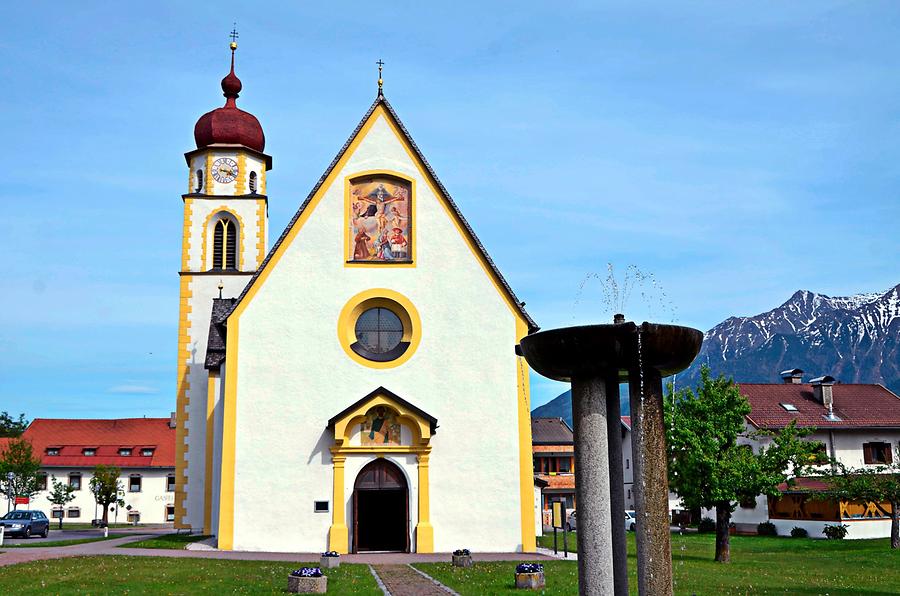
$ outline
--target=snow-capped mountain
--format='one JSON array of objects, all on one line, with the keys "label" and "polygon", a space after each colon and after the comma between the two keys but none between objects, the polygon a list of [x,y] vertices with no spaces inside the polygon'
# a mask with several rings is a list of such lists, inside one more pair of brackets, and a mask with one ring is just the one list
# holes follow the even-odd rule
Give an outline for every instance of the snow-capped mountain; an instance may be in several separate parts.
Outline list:
[{"label": "snow-capped mountain", "polygon": [[863,294],[847,297],[832,297],[803,290],[798,291],[786,302],[773,310],[751,317],[732,317],[719,324],[705,334],[703,347],[693,366],[678,376],[678,383],[694,384],[699,378],[700,364],[708,363],[714,374],[723,373],[739,382],[780,382],[779,371],[798,367],[806,372],[804,379],[828,374],[845,383],[880,383],[895,392],[900,392],[900,285],[883,293]]}]

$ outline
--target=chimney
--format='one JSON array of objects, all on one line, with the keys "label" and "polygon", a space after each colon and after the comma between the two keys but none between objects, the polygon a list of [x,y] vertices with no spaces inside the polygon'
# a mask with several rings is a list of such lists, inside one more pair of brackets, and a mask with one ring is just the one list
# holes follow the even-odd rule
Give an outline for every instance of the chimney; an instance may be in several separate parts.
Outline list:
[{"label": "chimney", "polygon": [[169,427],[173,429],[176,428],[176,413],[171,411],[169,423]]},{"label": "chimney", "polygon": [[810,382],[813,388],[814,398],[825,406],[831,413],[833,409],[833,394],[832,390],[836,379],[828,375],[826,375],[811,380]]},{"label": "chimney", "polygon": [[798,368],[782,371],[780,374],[784,384],[801,384],[804,371]]}]

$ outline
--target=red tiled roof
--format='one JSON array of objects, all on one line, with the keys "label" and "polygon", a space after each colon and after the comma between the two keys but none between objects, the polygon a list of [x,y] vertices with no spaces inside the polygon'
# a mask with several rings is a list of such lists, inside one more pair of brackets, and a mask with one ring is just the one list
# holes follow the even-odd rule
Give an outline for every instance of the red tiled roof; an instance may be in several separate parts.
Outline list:
[{"label": "red tiled roof", "polygon": [[[827,408],[814,398],[812,384],[755,384],[743,383],[739,385],[742,394],[749,400],[752,410],[746,419],[757,428],[783,428],[794,419],[800,427],[837,428],[900,427],[900,398],[883,386],[875,384],[834,384],[833,389],[833,411],[840,420],[826,420]],[[782,403],[792,404],[799,411],[791,412],[782,407]]]},{"label": "red tiled roof", "polygon": [[[170,418],[143,418],[98,420],[92,419],[39,419],[34,420],[21,436],[32,443],[35,454],[41,457],[43,467],[92,467],[100,464],[117,466],[122,468],[175,467],[175,429],[169,426]],[[48,447],[60,448],[60,455],[52,456],[45,454]],[[119,448],[132,448],[132,456],[118,455]],[[96,456],[83,455],[84,448],[96,448]],[[141,448],[150,448],[154,450],[152,456],[141,456]]]},{"label": "red tiled roof", "polygon": [[793,486],[789,487],[786,482],[779,484],[777,488],[781,492],[806,492],[810,491],[815,492],[823,491],[830,488],[829,484],[820,478],[806,477],[798,477],[794,479]]}]

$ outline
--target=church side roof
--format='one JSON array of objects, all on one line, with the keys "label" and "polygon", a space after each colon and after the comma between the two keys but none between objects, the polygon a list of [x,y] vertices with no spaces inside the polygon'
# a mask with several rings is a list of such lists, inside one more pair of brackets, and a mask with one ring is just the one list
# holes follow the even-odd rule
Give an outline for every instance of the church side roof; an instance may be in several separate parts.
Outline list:
[{"label": "church side roof", "polygon": [[497,267],[465,218],[390,104],[383,95],[380,94],[362,118],[357,126],[317,182],[270,250],[260,266],[233,304],[228,314],[234,311],[245,298],[288,235],[290,231],[303,214],[321,187],[332,172],[378,106],[383,106],[400,130],[442,195],[485,261],[520,314],[527,323],[530,332],[536,332],[539,328],[527,311]]},{"label": "church side roof", "polygon": [[205,369],[217,370],[225,358],[226,350],[226,334],[225,321],[236,299],[232,298],[214,298],[210,322],[206,356],[205,357]]}]

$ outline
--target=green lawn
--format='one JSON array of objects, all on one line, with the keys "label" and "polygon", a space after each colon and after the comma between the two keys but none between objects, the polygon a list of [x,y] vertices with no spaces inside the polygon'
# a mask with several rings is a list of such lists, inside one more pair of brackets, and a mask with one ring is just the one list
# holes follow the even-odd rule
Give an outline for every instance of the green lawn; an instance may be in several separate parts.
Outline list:
[{"label": "green lawn", "polygon": [[199,541],[209,536],[203,535],[171,534],[167,534],[135,542],[127,543],[119,546],[122,548],[141,548],[164,549],[185,549],[188,544]]},{"label": "green lawn", "polygon": [[[675,590],[677,594],[715,595],[720,594],[828,594],[832,596],[848,596],[858,594],[900,594],[900,551],[890,551],[888,539],[841,541],[763,537],[732,536],[732,564],[720,564],[713,561],[714,535],[672,535]],[[476,563],[475,568],[468,570],[452,567],[449,563],[419,564],[415,566],[463,595],[501,594],[514,593],[514,562]],[[577,564],[572,562],[554,560],[544,563],[547,582],[546,594],[577,594]],[[629,533],[629,548],[630,592],[636,593],[634,534]]]},{"label": "green lawn", "polygon": [[[184,594],[286,594],[288,573],[304,564],[296,563],[201,559],[182,559],[159,557],[97,556],[93,557],[74,557],[21,564],[0,568],[0,594],[127,594],[131,595]],[[340,568],[328,571],[328,594],[341,595],[382,595],[366,565],[342,564]]]},{"label": "green lawn", "polygon": [[53,540],[37,539],[31,538],[28,542],[13,544],[5,543],[0,549],[19,548],[33,548],[46,547],[69,546],[79,544],[110,540],[128,535],[124,534],[109,534],[109,537],[100,536],[87,538],[75,539]]}]

